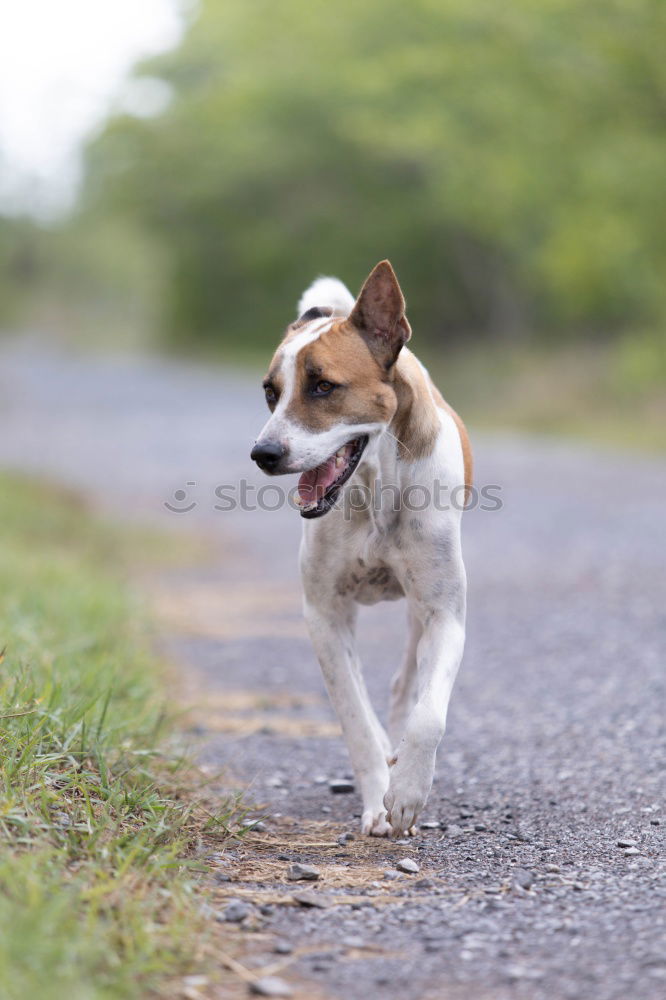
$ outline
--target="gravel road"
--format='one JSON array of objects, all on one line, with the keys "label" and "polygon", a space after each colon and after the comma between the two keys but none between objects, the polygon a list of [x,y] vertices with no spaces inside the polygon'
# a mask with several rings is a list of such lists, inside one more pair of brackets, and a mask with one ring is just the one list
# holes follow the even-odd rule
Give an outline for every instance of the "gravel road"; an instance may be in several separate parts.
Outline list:
[{"label": "gravel road", "polygon": [[[227,923],[235,955],[248,969],[274,973],[299,997],[358,998],[568,998],[657,1000],[666,994],[666,887],[663,880],[666,591],[664,525],[666,470],[663,460],[593,450],[577,444],[498,434],[474,435],[477,483],[498,485],[503,509],[466,514],[464,543],[470,585],[467,647],[439,757],[436,781],[419,836],[404,843],[337,839],[357,829],[357,794],[332,794],[328,781],[349,777],[349,767],[300,617],[296,555],[301,520],[293,509],[216,511],[215,488],[247,480],[247,508],[255,501],[254,489],[266,485],[248,461],[249,446],[264,417],[259,381],[231,371],[199,369],[162,361],[84,359],[51,352],[44,345],[6,342],[0,349],[0,465],[71,483],[114,514],[206,535],[218,557],[205,567],[162,575],[151,594],[164,626],[162,642],[199,704],[196,733],[204,768],[225,767],[229,782],[248,786],[263,824],[232,851],[210,857],[211,913]],[[400,605],[391,604],[364,612],[360,629],[368,686],[382,712],[404,633]],[[287,870],[295,861],[318,869],[317,881],[290,881]],[[404,857],[417,861],[417,874],[396,871]],[[233,984],[219,996],[244,995]]]}]

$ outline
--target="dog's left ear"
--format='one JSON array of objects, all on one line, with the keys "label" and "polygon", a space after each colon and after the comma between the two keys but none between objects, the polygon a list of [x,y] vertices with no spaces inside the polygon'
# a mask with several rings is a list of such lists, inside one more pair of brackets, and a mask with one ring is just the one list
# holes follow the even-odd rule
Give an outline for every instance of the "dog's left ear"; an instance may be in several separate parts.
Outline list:
[{"label": "dog's left ear", "polygon": [[388,259],[377,264],[366,280],[350,315],[350,320],[363,338],[379,363],[387,370],[395,363],[402,347],[411,338],[411,329],[405,315],[405,300],[393,269]]}]

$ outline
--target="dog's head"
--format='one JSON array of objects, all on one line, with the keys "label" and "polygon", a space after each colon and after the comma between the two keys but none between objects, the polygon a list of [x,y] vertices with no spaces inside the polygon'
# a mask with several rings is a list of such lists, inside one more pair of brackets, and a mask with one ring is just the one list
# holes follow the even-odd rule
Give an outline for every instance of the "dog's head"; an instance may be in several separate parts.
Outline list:
[{"label": "dog's head", "polygon": [[396,410],[397,400],[393,386],[394,366],[400,351],[412,333],[405,315],[405,301],[390,262],[382,261],[372,270],[349,314],[338,302],[310,306],[289,328],[274,356],[263,384],[271,416],[259,435],[251,456],[262,470],[270,474],[302,473],[298,486],[301,515],[312,519],[330,511],[340,490],[358,466],[368,442],[386,430]]}]

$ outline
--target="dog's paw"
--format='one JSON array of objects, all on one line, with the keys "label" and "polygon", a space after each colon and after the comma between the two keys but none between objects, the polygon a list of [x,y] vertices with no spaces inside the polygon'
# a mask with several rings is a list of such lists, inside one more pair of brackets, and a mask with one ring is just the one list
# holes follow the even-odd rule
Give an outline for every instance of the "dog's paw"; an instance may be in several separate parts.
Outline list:
[{"label": "dog's paw", "polygon": [[387,822],[386,813],[384,809],[380,809],[377,813],[370,809],[363,812],[361,823],[361,831],[363,835],[379,837],[389,837],[392,832],[392,826]]},{"label": "dog's paw", "polygon": [[394,834],[398,835],[404,833],[410,835],[425,804],[431,788],[435,762],[410,761],[410,755],[403,749],[391,769],[389,788],[384,797],[384,804],[389,822]]}]

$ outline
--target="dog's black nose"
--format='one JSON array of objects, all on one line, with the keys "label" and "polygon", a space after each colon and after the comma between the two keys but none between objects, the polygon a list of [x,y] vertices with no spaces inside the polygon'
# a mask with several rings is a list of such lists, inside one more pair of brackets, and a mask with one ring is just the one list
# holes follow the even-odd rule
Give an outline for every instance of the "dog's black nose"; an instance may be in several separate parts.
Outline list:
[{"label": "dog's black nose", "polygon": [[264,443],[257,443],[251,451],[251,459],[255,461],[262,470],[268,473],[274,472],[280,460],[286,453],[286,449],[280,444],[269,442]]}]

